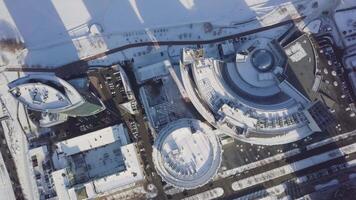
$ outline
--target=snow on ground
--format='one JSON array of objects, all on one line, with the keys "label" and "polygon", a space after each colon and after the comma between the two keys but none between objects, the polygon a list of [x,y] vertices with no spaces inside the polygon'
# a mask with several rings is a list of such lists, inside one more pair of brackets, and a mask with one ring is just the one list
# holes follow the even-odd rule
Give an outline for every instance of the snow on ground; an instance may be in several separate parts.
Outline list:
[{"label": "snow on ground", "polygon": [[[282,153],[254,162],[244,165],[231,169],[223,171],[219,173],[218,174],[217,178],[225,178],[234,175],[238,173],[242,173],[243,171],[247,171],[267,164],[285,159],[300,153],[302,151],[298,148],[296,148],[289,151]],[[306,148],[308,151],[328,144],[344,139],[351,137],[355,135],[356,135],[356,131],[351,131],[353,132],[349,132],[329,138],[307,145]]]},{"label": "snow on ground", "polygon": [[10,38],[14,39],[15,38],[19,38],[20,36],[19,32],[17,30],[14,22],[9,12],[8,12],[4,1],[0,1],[0,40],[2,39],[6,39]]},{"label": "snow on ground", "polygon": [[[281,198],[286,189],[286,185],[284,183],[271,187],[260,190],[257,190],[253,192],[243,196],[237,198],[234,200],[241,200],[252,199],[267,200],[274,200],[276,199],[281,200],[285,198]],[[265,194],[267,195],[264,197],[262,197],[264,193]],[[279,196],[279,198],[276,197]],[[286,199],[288,199],[287,197]]]},{"label": "snow on ground", "polygon": [[224,190],[222,188],[218,187],[213,189],[212,189],[189,197],[184,198],[183,200],[208,200],[217,199],[223,195],[224,194]]},{"label": "snow on ground", "polygon": [[341,2],[336,9],[338,10],[339,9],[343,9],[351,7],[356,6],[356,1],[354,0],[343,0],[339,1]]},{"label": "snow on ground", "polygon": [[[0,97],[6,107],[5,109],[12,120],[2,121],[2,124],[4,128],[4,131],[9,148],[12,155],[16,164],[17,169],[16,169],[25,198],[30,200],[39,199],[37,187],[35,182],[33,169],[30,165],[30,160],[28,157],[28,143],[19,121],[17,119],[17,113],[19,109],[17,103],[14,99],[7,91],[7,83],[17,78],[17,73],[9,72],[3,72],[0,76]],[[19,116],[24,115],[24,112],[19,112]]]},{"label": "snow on ground", "polygon": [[[273,10],[282,3],[290,2],[291,0],[228,0],[224,1],[204,0],[177,0],[173,1],[159,0],[146,1],[142,0],[134,0],[116,1],[104,0],[100,1],[88,0],[55,0],[51,1],[45,0],[5,0],[0,2],[0,29],[19,34],[1,34],[4,35],[21,35],[28,49],[18,55],[18,59],[23,61],[17,64],[56,66],[77,60],[89,54],[94,54],[102,51],[108,46],[112,47],[112,40],[96,38],[90,38],[85,41],[71,41],[75,38],[88,37],[91,24],[96,24],[103,29],[103,34],[107,35],[120,33],[135,30],[146,30],[142,37],[149,35],[148,28],[157,27],[163,27],[209,21],[218,24],[228,25],[232,23],[237,23],[252,19],[258,16],[263,15]],[[305,0],[293,0],[293,4],[305,2]],[[78,48],[86,49],[86,52],[79,52]],[[120,42],[125,41],[126,37],[121,37]]]},{"label": "snow on ground", "polygon": [[85,33],[88,24],[96,23],[101,25],[106,33],[121,32],[133,30],[142,30],[146,28],[168,26],[192,23],[195,22],[210,21],[220,23],[229,23],[233,21],[243,21],[255,17],[255,11],[263,7],[270,7],[278,5],[286,0],[227,0],[222,2],[213,0],[182,0],[178,1],[154,0],[149,1],[141,0],[131,0],[119,1],[103,0],[99,1],[93,0],[55,0],[51,1],[45,0],[5,0],[0,3],[0,8],[1,14],[0,19],[7,22],[18,29],[28,46],[30,47],[45,43],[50,43],[56,40],[65,39]]},{"label": "snow on ground", "polygon": [[0,197],[5,199],[8,200],[15,200],[15,197],[11,182],[10,178],[5,165],[1,152],[0,155]]},{"label": "snow on ground", "polygon": [[284,175],[291,174],[301,170],[333,159],[341,157],[345,155],[350,154],[356,152],[356,144],[352,144],[350,145],[344,146],[337,149],[328,151],[308,158],[301,160],[279,167],[273,169],[260,174],[236,181],[232,184],[232,188],[235,192],[249,187],[253,185],[260,184],[267,181],[280,177]]}]

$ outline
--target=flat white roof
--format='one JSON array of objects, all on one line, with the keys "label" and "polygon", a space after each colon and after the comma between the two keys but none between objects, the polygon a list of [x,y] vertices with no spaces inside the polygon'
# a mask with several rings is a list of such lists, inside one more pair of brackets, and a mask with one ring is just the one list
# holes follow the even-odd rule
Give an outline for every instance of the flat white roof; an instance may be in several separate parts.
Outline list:
[{"label": "flat white roof", "polygon": [[117,141],[120,141],[121,144],[124,145],[128,143],[128,139],[125,128],[124,129],[123,124],[115,125],[116,126],[109,127],[96,131],[83,135],[73,138],[57,143],[56,146],[58,147],[57,152],[61,153],[62,151],[67,157],[74,154],[103,146]]},{"label": "flat white roof", "polygon": [[[138,182],[143,180],[144,178],[143,170],[140,163],[135,144],[131,143],[121,147],[122,154],[126,168],[124,171],[118,172],[111,175],[106,176],[102,178],[87,182],[78,187],[84,187],[88,198],[95,198],[98,194],[106,193],[111,191],[118,190],[133,186]],[[52,175],[54,181],[55,187],[59,200],[66,200],[70,199],[72,200],[76,200],[77,198],[75,191],[76,186],[71,187],[68,182],[67,175],[63,176],[63,174],[67,174],[66,169],[56,170]]]},{"label": "flat white roof", "polygon": [[54,187],[56,191],[58,199],[61,200],[70,200],[69,194],[67,188],[66,188],[69,184],[69,183],[68,179],[62,174],[66,174],[66,169],[60,169],[62,170],[53,171],[51,175],[54,183]]},{"label": "flat white roof", "polygon": [[167,67],[171,65],[171,64],[168,60],[164,60],[164,61],[159,62],[142,67],[136,69],[135,72],[137,78],[139,82],[144,82],[150,79],[161,76],[166,75],[169,73]]},{"label": "flat white roof", "polygon": [[95,188],[97,192],[106,192],[110,190],[117,189],[119,189],[123,187],[127,187],[136,182],[140,181],[144,179],[143,171],[139,160],[139,156],[136,149],[135,143],[132,143],[121,147],[122,156],[123,156],[125,162],[126,170],[97,180],[93,181]]}]

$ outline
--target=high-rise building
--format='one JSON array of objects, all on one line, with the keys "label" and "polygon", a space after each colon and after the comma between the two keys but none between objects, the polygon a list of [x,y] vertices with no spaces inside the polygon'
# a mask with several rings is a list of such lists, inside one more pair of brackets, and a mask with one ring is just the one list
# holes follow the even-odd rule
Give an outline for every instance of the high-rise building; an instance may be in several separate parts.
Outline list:
[{"label": "high-rise building", "polygon": [[28,109],[41,112],[49,113],[62,114],[74,117],[79,116],[88,116],[96,114],[104,110],[105,107],[101,100],[88,90],[81,89],[77,89],[64,80],[53,75],[29,75],[18,79],[8,84],[9,92],[20,102],[25,105]]},{"label": "high-rise building", "polygon": [[[289,75],[290,61],[302,66],[314,59],[313,49],[306,39],[305,45],[293,46],[284,50],[277,41],[269,38],[259,38],[243,43],[238,50],[234,61],[221,61],[213,58],[205,57],[203,49],[183,49],[181,64],[182,81],[188,97],[199,113],[213,126],[234,138],[250,143],[268,145],[284,144],[296,141],[321,130],[306,109],[312,105],[311,100],[307,98],[297,82]],[[311,83],[307,88],[313,88]],[[310,83],[315,79],[311,78]],[[311,52],[307,55],[306,51]]]}]

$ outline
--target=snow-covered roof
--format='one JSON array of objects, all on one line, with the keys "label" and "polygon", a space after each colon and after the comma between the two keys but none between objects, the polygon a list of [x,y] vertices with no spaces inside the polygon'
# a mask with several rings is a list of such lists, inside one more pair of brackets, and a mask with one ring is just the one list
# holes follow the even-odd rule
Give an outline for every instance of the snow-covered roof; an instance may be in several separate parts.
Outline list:
[{"label": "snow-covered roof", "polygon": [[40,83],[29,83],[23,84],[18,86],[10,91],[18,100],[33,109],[38,110],[46,110],[57,109],[69,106],[71,104],[68,98],[62,93],[54,88],[44,84]]},{"label": "snow-covered roof", "polygon": [[116,126],[109,127],[83,135],[59,142],[55,145],[58,147],[57,152],[59,153],[63,152],[67,157],[74,154],[103,146],[117,141],[120,141],[121,144],[124,145],[128,143],[128,139],[125,128],[124,129],[123,124],[115,125]]},{"label": "snow-covered roof", "polygon": [[39,119],[40,127],[50,127],[56,125],[57,125],[66,121],[68,117],[66,114],[56,113],[54,113],[42,112],[41,117],[40,121]]},{"label": "snow-covered roof", "polygon": [[292,62],[298,62],[303,59],[303,58],[307,56],[307,54],[303,47],[302,46],[300,42],[297,42],[285,48],[285,52]]},{"label": "snow-covered roof", "polygon": [[171,123],[161,130],[157,139],[155,142],[153,153],[153,158],[157,171],[165,181],[177,187],[184,188],[196,188],[208,182],[215,174],[220,165],[222,151],[221,146],[212,130],[209,126],[198,120],[192,119],[181,119]]},{"label": "snow-covered roof", "polygon": [[0,172],[0,178],[1,182],[0,187],[0,196],[5,199],[11,200],[15,200],[16,199],[15,196],[14,191],[12,187],[12,183],[10,179],[10,177],[7,170],[1,153],[0,154],[0,167],[1,165]]},{"label": "snow-covered roof", "polygon": [[[74,174],[76,176],[81,176],[81,174],[77,174],[77,171],[70,171],[70,166],[63,166],[64,168],[53,172],[52,174],[55,187],[59,200],[73,199],[74,200],[78,199],[77,190],[79,188],[85,192],[82,193],[86,194],[87,198],[94,198],[101,194],[111,192],[109,191],[124,189],[132,186],[136,183],[143,180],[144,178],[143,170],[141,166],[135,143],[127,144],[126,138],[126,134],[115,135],[115,138],[106,138],[102,137],[102,145],[111,141],[115,142],[105,146],[96,146],[95,149],[87,151],[83,156],[88,158],[77,161],[75,155],[69,156],[73,161],[71,162],[85,162],[87,166],[92,166],[85,171],[81,171],[80,173],[87,173],[96,178],[91,178],[78,186],[76,182],[70,182],[70,174]],[[102,134],[96,133],[96,139],[99,139],[105,133],[111,135],[115,132],[119,131],[123,127],[122,126],[108,127],[114,129],[114,130],[110,131],[107,129],[103,129]],[[70,142],[74,144],[75,141],[81,147],[80,141],[84,141],[86,136],[89,141],[95,140],[92,135],[88,135],[80,136]],[[115,157],[109,155],[110,152],[116,154],[118,148],[120,150],[119,161],[120,168],[113,166],[118,164]],[[105,154],[108,157],[105,163]],[[81,163],[71,163],[75,165]],[[87,147],[86,143],[83,148]],[[75,152],[67,152],[71,154]],[[120,129],[115,131],[115,130],[115,128]],[[103,174],[97,174],[101,172]],[[122,143],[119,142],[120,139]]]},{"label": "snow-covered roof", "polygon": [[[205,58],[199,55],[199,50],[187,49],[183,49],[182,64],[181,70],[184,86],[190,99],[199,112],[204,116],[209,123],[226,133],[236,138],[249,142],[263,144],[282,143],[288,143],[288,139],[292,141],[299,139],[298,135],[308,135],[312,133],[314,129],[310,127],[312,123],[301,110],[303,109],[300,105],[307,105],[309,101],[296,89],[286,81],[281,82],[277,77],[281,73],[286,62],[286,57],[278,50],[282,50],[280,46],[267,38],[261,38],[257,40],[249,42],[241,47],[245,49],[247,58],[239,60],[237,63],[225,63],[212,58]],[[262,53],[258,57],[269,55],[267,60],[256,59],[253,63],[253,57],[256,52]],[[192,73],[193,78],[187,74],[189,69]],[[194,88],[191,92],[189,88]],[[286,137],[281,136],[291,134]]]},{"label": "snow-covered roof", "polygon": [[51,173],[54,185],[54,189],[56,190],[57,196],[59,199],[60,200],[67,200],[71,199],[68,192],[67,187],[68,186],[70,185],[69,182],[68,178],[66,176],[67,170],[65,169],[61,169]]},{"label": "snow-covered roof", "polygon": [[80,104],[84,102],[83,98],[81,96],[75,88],[67,82],[53,75],[39,74],[27,75],[29,76],[22,77],[8,84],[9,92],[18,100],[29,108],[34,110],[41,111],[46,111],[55,113],[70,108],[71,106]]},{"label": "snow-covered roof", "polygon": [[136,182],[144,179],[143,171],[140,164],[139,158],[136,147],[134,143],[132,143],[121,147],[121,150],[124,162],[126,167],[124,171],[114,174],[107,176],[104,178],[93,181],[95,188],[97,192],[105,192],[111,190],[116,189],[127,186]]},{"label": "snow-covered roof", "polygon": [[142,83],[148,80],[165,75],[166,75],[169,73],[167,68],[171,65],[170,61],[169,60],[165,60],[152,64],[148,65],[138,68],[136,68],[135,72],[137,79],[138,82]]}]

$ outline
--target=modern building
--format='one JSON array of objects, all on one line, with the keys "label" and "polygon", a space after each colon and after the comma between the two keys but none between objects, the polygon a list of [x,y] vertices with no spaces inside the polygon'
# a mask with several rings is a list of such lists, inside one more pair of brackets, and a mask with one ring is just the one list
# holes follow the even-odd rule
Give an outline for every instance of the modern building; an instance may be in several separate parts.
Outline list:
[{"label": "modern building", "polygon": [[[88,116],[96,114],[104,110],[105,108],[104,104],[93,93],[86,89],[81,88],[77,89],[66,81],[53,75],[46,75],[43,74],[39,75],[29,75],[18,79],[8,84],[9,91],[15,99],[25,105],[28,109],[46,113],[58,114],[75,117],[78,116]],[[55,116],[51,115],[52,119],[63,119],[66,117]]]},{"label": "modern building", "polygon": [[153,153],[153,162],[158,173],[167,183],[179,188],[186,189],[190,189],[199,187],[207,183],[213,178],[220,166],[222,154],[222,150],[220,142],[211,127],[199,120],[186,118],[178,120],[169,124],[161,130],[154,144]]},{"label": "modern building", "polygon": [[131,187],[141,182],[144,178],[143,171],[137,151],[135,143],[131,143],[126,129],[122,124],[120,124],[63,141],[57,143],[55,151],[52,157],[53,163],[55,170],[51,174],[56,192],[59,199],[67,200],[88,199],[95,198],[101,195]]},{"label": "modern building", "polygon": [[203,50],[183,49],[181,64],[181,73],[183,84],[192,103],[201,115],[212,125],[223,132],[237,139],[250,143],[266,145],[282,144],[296,141],[320,130],[313,119],[308,113],[307,108],[311,105],[311,101],[290,82],[286,75],[287,67],[290,60],[297,62],[308,58],[304,49],[299,43],[286,49],[282,48],[277,41],[269,38],[258,38],[254,40],[244,42],[237,51],[235,62],[225,62],[205,57]]}]

